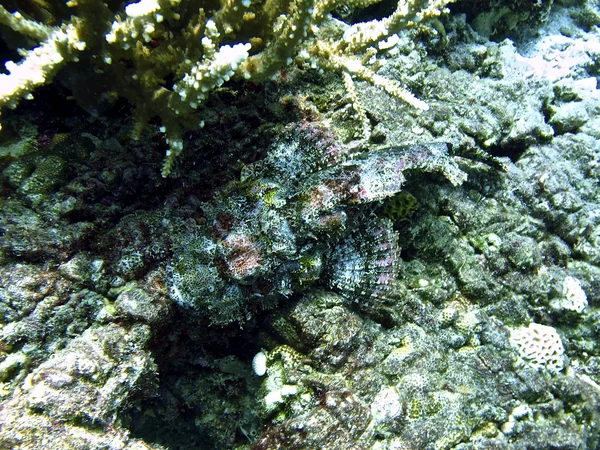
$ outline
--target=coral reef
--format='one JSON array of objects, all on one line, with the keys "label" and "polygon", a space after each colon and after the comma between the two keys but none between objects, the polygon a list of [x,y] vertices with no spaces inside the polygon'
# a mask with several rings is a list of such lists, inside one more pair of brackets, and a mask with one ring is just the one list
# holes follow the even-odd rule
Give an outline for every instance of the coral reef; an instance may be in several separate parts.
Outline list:
[{"label": "coral reef", "polygon": [[[305,17],[300,2],[227,2],[202,5],[194,0],[152,2],[1,0],[11,27],[0,26],[4,57],[24,66],[47,56],[51,36],[66,60],[51,60],[42,85],[23,84],[36,96],[13,111],[3,110],[0,141],[0,448],[97,449],[460,449],[597,449],[600,442],[600,206],[600,130],[597,79],[600,74],[600,18],[595,1],[453,3],[451,15],[435,16],[447,2],[402,2],[413,22],[401,24],[396,2],[328,3],[313,10],[309,25],[286,50],[280,47],[290,27]],[[161,125],[169,137],[179,127],[185,148],[168,178],[161,177],[166,144]],[[175,113],[155,91],[174,97],[176,88],[198,104],[180,114],[173,128],[164,121]],[[84,25],[85,50],[62,48],[62,34]],[[393,85],[413,92],[412,105],[394,98]],[[394,16],[398,30],[385,38],[376,31]],[[205,93],[193,88],[192,71],[208,84]],[[244,50],[249,53],[233,72],[217,62],[235,63]],[[189,63],[181,62],[185,42],[193,36]],[[239,18],[244,24],[238,29],[224,29]],[[257,77],[246,80],[242,73],[253,68]],[[22,69],[0,75],[6,81]],[[152,124],[140,135],[140,123]],[[314,21],[318,11],[331,14]]]},{"label": "coral reef", "polygon": [[[471,330],[482,339],[478,344],[464,345],[460,350],[445,356],[443,348],[448,344],[449,332],[426,324],[410,323],[387,329],[346,309],[342,298],[332,293],[315,292],[282,313],[274,313],[269,324],[275,332],[283,336],[281,323],[283,319],[303,337],[293,343],[296,347],[310,349],[303,357],[281,358],[278,353],[289,351],[278,347],[270,351],[263,388],[263,411],[271,416],[274,424],[265,430],[256,441],[254,449],[303,448],[421,448],[430,445],[439,448],[492,445],[507,448],[539,448],[549,445],[567,445],[571,448],[593,448],[597,441],[593,422],[598,416],[597,406],[598,394],[594,387],[579,379],[528,368],[515,374],[504,332],[499,332],[493,319],[480,311],[480,324]],[[558,399],[561,388],[575,393],[585,406],[576,420],[583,428],[561,425],[560,421],[570,407]],[[417,293],[404,300],[402,304],[419,302]],[[420,317],[425,318],[434,311],[422,311]]]}]

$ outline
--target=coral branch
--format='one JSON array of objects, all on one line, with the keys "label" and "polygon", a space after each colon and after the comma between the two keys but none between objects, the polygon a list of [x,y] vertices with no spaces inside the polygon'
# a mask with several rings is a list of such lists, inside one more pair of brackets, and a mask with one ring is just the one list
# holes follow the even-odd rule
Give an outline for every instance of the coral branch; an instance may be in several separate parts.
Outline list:
[{"label": "coral branch", "polygon": [[[224,0],[215,5],[199,0],[138,0],[116,10],[98,0],[70,0],[66,5],[73,12],[65,14],[65,3],[57,2],[55,9],[66,16],[53,18],[61,26],[55,27],[26,18],[18,11],[11,13],[0,5],[0,24],[37,41],[39,46],[22,52],[23,58],[19,63],[5,62],[8,73],[0,75],[0,107],[15,108],[21,98],[31,98],[36,87],[49,83],[68,62],[85,61],[93,66],[84,69],[105,78],[112,98],[125,97],[135,106],[135,119],[145,124],[154,117],[160,118],[169,147],[162,173],[167,177],[183,147],[183,131],[203,125],[195,112],[211,93],[232,78],[259,83],[269,79],[299,56],[312,60],[310,64],[325,70],[337,72],[342,76],[365,137],[370,133],[369,122],[352,80],[357,78],[382,88],[391,95],[423,111],[428,105],[415,97],[397,82],[380,76],[360,60],[363,50],[405,28],[413,27],[444,12],[449,0],[400,0],[394,13],[389,18],[351,25],[343,36],[319,33],[319,27],[328,20],[332,10],[342,6],[361,8],[377,3],[381,0],[354,0],[346,3],[336,0]],[[173,80],[171,88],[168,84],[167,79]]]}]

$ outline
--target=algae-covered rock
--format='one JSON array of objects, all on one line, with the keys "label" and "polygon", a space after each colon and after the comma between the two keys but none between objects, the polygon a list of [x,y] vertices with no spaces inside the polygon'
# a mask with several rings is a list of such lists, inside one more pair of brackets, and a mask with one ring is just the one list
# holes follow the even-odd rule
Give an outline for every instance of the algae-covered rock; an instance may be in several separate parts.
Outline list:
[{"label": "algae-covered rock", "polygon": [[[14,448],[30,448],[51,445],[55,448],[128,449],[158,448],[128,437],[127,433],[117,428],[107,433],[98,429],[106,429],[115,423],[115,413],[153,393],[156,387],[155,364],[145,349],[150,335],[146,326],[135,326],[128,329],[112,324],[103,327],[92,327],[32,372],[12,400],[3,403],[0,412],[1,427],[0,440],[3,446]],[[52,426],[57,421],[61,421],[62,427]]]}]

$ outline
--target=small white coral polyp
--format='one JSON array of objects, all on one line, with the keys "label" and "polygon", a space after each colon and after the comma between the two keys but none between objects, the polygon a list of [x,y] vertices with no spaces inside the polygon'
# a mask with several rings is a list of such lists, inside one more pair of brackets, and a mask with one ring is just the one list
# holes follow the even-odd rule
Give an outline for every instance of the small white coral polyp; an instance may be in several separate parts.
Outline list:
[{"label": "small white coral polyp", "polygon": [[564,349],[561,338],[555,329],[551,327],[534,323],[532,323],[527,327],[523,327],[511,330],[510,337],[511,346],[515,347],[522,359],[531,365],[537,367],[544,367],[549,370],[555,372],[562,370],[564,362],[563,359]]}]

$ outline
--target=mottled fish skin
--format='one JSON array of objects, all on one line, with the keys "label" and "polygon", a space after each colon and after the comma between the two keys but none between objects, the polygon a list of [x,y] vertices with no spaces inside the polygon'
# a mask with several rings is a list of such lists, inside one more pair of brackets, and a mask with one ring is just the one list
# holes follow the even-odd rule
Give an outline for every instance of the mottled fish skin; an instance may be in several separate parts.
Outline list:
[{"label": "mottled fish skin", "polygon": [[400,261],[398,238],[390,220],[376,216],[364,205],[383,200],[401,191],[407,170],[442,173],[452,184],[461,184],[466,177],[449,154],[446,143],[421,144],[403,147],[395,146],[354,155],[328,130],[316,124],[305,122],[287,126],[273,144],[266,158],[243,169],[240,182],[231,183],[215,193],[214,202],[202,205],[205,221],[194,233],[182,237],[168,268],[171,297],[179,304],[209,318],[213,324],[220,325],[248,320],[254,311],[275,306],[280,299],[314,287],[333,289],[351,301],[366,305],[395,295]]}]

